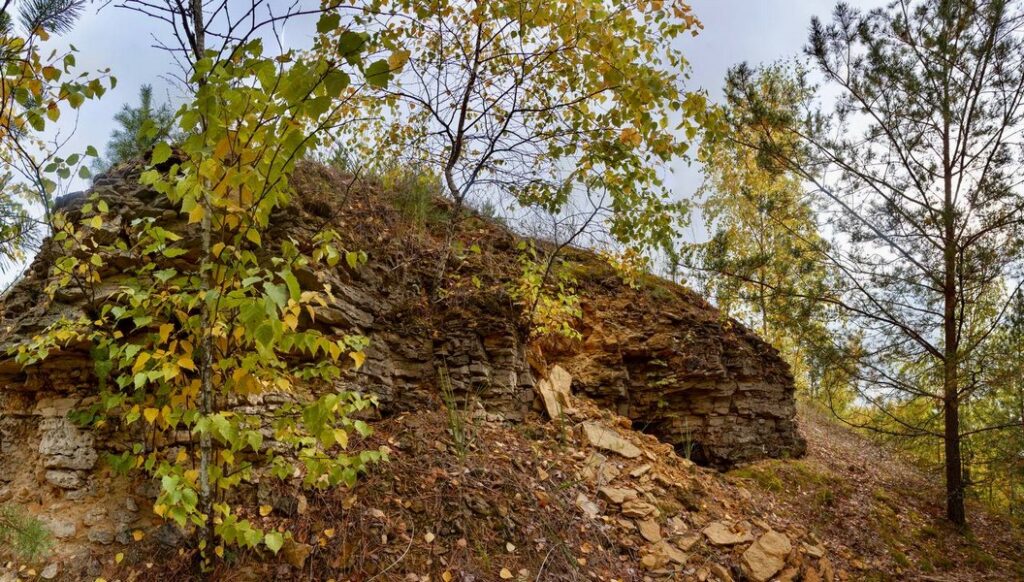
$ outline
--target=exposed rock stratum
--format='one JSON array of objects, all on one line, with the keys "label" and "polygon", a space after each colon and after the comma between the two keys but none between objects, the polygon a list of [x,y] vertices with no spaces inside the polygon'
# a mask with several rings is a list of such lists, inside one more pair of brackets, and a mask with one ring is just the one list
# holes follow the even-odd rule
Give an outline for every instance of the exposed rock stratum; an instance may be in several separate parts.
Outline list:
[{"label": "exposed rock stratum", "polygon": [[[722,467],[766,457],[800,456],[805,446],[796,429],[793,377],[774,348],[681,285],[648,276],[635,288],[623,283],[618,274],[593,252],[572,248],[565,257],[574,264],[584,317],[577,324],[583,339],[528,339],[522,308],[510,300],[506,283],[518,273],[517,236],[495,222],[476,216],[463,220],[457,237],[467,246],[478,245],[481,251],[461,257],[450,273],[443,301],[430,301],[443,234],[414,226],[395,209],[386,191],[308,163],[295,175],[296,202],[273,218],[272,240],[303,239],[327,223],[340,232],[347,246],[369,253],[367,266],[298,273],[305,288],[330,286],[335,300],[317,311],[314,325],[331,334],[362,333],[371,339],[364,367],[345,380],[348,387],[379,395],[383,416],[437,403],[439,370],[446,370],[456,395],[492,420],[514,422],[545,411],[536,384],[558,366],[554,382],[570,382],[569,390],[631,420],[634,428],[649,433],[698,463]],[[95,396],[96,385],[85,345],[48,358],[43,364],[23,370],[8,357],[0,369],[0,501],[32,502],[60,537],[101,545],[113,543],[140,511],[125,485],[100,470],[102,453],[112,447],[109,436],[79,429],[65,415]],[[50,298],[44,291],[58,249],[47,240],[25,275],[3,298],[3,349],[8,349],[60,318],[83,313],[92,298],[68,289]],[[194,241],[193,254],[175,259],[184,263],[195,260],[199,239],[169,202],[137,183],[139,165],[128,165],[96,180],[91,192],[62,200],[62,209],[74,217],[89,194],[99,195],[119,216],[104,228],[117,233],[119,222],[150,215]],[[88,498],[90,511],[104,514],[101,520],[66,508]],[[588,437],[614,444],[604,427],[586,427]],[[275,406],[274,394],[246,403],[254,408]],[[116,288],[117,260],[103,278]],[[146,496],[145,486],[133,493]]]}]

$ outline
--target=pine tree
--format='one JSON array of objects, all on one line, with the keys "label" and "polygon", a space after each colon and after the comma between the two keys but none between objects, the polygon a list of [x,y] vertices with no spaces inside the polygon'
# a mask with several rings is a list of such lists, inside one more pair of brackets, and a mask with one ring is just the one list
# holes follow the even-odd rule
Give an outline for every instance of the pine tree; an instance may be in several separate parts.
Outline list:
[{"label": "pine tree", "polygon": [[751,71],[738,71],[749,115],[746,125],[760,129],[750,142],[764,159],[799,175],[820,204],[833,243],[822,257],[832,263],[842,282],[835,292],[818,298],[841,310],[863,339],[854,384],[862,403],[877,412],[866,426],[903,440],[938,439],[944,447],[947,517],[957,526],[966,526],[963,440],[970,432],[997,430],[1000,425],[966,428],[960,411],[986,395],[985,388],[971,372],[972,362],[980,362],[1009,310],[1006,303],[1024,284],[1024,201],[1019,190],[1024,173],[1017,137],[1024,126],[1024,12],[1020,4],[1001,0],[899,0],[884,8],[862,13],[840,2],[830,23],[813,20],[807,51],[827,87],[837,95],[834,110],[807,116],[817,124],[782,115],[770,100],[763,99]]},{"label": "pine tree", "polygon": [[[42,29],[50,33],[63,34],[71,30],[85,6],[87,0],[28,0],[16,4],[18,11],[18,20],[26,33]],[[5,3],[0,14],[0,34],[8,35],[14,32],[14,20],[9,12],[9,3]]]},{"label": "pine tree", "polygon": [[170,107],[165,104],[155,106],[153,102],[153,90],[151,85],[142,85],[139,91],[139,101],[137,107],[126,103],[114,119],[120,126],[112,132],[105,158],[97,159],[94,165],[95,170],[102,172],[128,160],[141,157],[159,142],[170,138],[174,124],[174,114]]}]

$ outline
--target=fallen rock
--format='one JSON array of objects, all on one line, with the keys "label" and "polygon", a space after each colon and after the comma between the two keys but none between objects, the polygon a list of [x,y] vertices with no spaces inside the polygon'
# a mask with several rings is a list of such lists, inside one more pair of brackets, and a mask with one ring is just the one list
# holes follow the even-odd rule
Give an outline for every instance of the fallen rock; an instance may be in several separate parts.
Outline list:
[{"label": "fallen rock", "polygon": [[602,487],[598,489],[600,494],[609,501],[615,504],[620,505],[627,501],[633,500],[637,499],[637,493],[635,490],[628,488]]},{"label": "fallen rock", "polygon": [[826,550],[822,544],[812,545],[805,542],[802,545],[807,555],[817,559],[819,559],[825,556]]},{"label": "fallen rock", "polygon": [[641,559],[641,566],[648,570],[657,570],[665,567],[670,562],[667,556],[662,555],[652,552],[643,555]]},{"label": "fallen rock", "polygon": [[637,518],[642,519],[650,517],[657,517],[661,512],[652,504],[637,500],[630,500],[622,504],[622,514],[631,518]]},{"label": "fallen rock", "polygon": [[587,440],[594,446],[606,450],[614,452],[626,458],[635,458],[641,455],[641,450],[627,440],[621,437],[616,431],[592,422],[588,422],[583,425],[584,434]]},{"label": "fallen rock", "polygon": [[602,453],[593,452],[586,460],[580,474],[583,479],[600,484],[609,483],[619,476],[620,472]]},{"label": "fallen rock", "polygon": [[683,566],[688,561],[688,555],[673,545],[662,539],[661,541],[654,544],[651,548],[651,552],[664,556],[670,561]]},{"label": "fallen rock", "polygon": [[55,562],[51,562],[45,567],[43,569],[40,574],[40,577],[47,580],[51,580],[57,577],[58,571],[58,564]]},{"label": "fallen rock", "polygon": [[736,525],[731,526],[721,521],[717,521],[710,524],[701,531],[708,539],[713,544],[722,546],[739,544],[753,541],[754,538],[749,529]]},{"label": "fallen rock", "polygon": [[64,520],[57,518],[50,518],[44,521],[47,528],[53,537],[59,539],[66,539],[74,536],[77,531],[77,527],[74,521]]},{"label": "fallen rock", "polygon": [[654,543],[660,542],[662,538],[659,524],[653,519],[638,520],[636,524],[642,536],[648,541]]},{"label": "fallen rock", "polygon": [[97,544],[108,545],[114,542],[115,538],[115,533],[111,529],[103,528],[91,528],[87,534],[87,538],[89,541]]},{"label": "fallen rock", "polygon": [[537,382],[535,388],[541,397],[548,416],[553,420],[563,418],[564,414],[570,409],[569,402],[571,391],[572,376],[561,367],[556,365],[549,373],[548,377]]},{"label": "fallen rock", "polygon": [[734,580],[728,569],[721,565],[714,562],[711,567],[711,574],[715,576],[715,578],[721,582],[734,582]]},{"label": "fallen rock", "polygon": [[741,567],[745,575],[755,582],[766,582],[783,569],[787,557],[792,550],[791,542],[785,534],[769,530],[743,552],[741,559]]},{"label": "fallen rock", "polygon": [[629,475],[634,478],[638,478],[648,472],[651,468],[651,464],[644,464],[630,471]]},{"label": "fallen rock", "polygon": [[575,500],[575,505],[589,517],[593,519],[597,517],[600,513],[600,508],[583,493],[579,493]]},{"label": "fallen rock", "polygon": [[695,533],[690,533],[682,536],[675,540],[675,544],[679,546],[684,551],[688,551],[699,542],[700,538],[699,534]]}]

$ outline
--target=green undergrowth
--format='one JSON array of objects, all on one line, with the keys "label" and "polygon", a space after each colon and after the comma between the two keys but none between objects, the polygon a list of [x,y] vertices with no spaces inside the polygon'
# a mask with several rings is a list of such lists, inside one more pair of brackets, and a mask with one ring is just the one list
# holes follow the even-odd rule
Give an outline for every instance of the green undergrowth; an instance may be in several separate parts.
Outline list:
[{"label": "green undergrowth", "polygon": [[819,509],[827,509],[835,505],[838,500],[849,493],[849,487],[837,476],[826,468],[808,460],[770,460],[734,469],[729,474],[735,477],[751,481],[760,489],[774,493],[790,492],[808,494]]}]

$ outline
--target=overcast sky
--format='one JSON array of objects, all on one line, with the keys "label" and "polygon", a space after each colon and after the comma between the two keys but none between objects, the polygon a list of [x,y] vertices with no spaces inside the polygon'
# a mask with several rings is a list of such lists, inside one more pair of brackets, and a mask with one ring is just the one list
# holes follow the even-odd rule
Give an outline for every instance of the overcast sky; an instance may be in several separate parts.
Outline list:
[{"label": "overcast sky", "polygon": [[[721,82],[728,68],[740,62],[767,63],[800,55],[812,16],[817,15],[827,19],[834,5],[835,0],[692,0],[693,9],[705,28],[697,37],[683,39],[683,48],[691,66],[690,89],[705,88],[714,100],[720,97]],[[160,25],[139,14],[109,5],[99,11],[91,7],[65,40],[78,48],[78,70],[85,71],[109,67],[118,81],[117,87],[98,101],[90,101],[82,108],[75,134],[66,153],[84,150],[87,145],[95,145],[102,153],[110,134],[115,114],[125,102],[136,102],[139,86],[148,83],[154,85],[156,97],[161,100],[178,98],[174,88],[160,77],[177,71],[167,53],[152,46],[154,33],[163,37],[169,32]],[[689,198],[700,181],[698,168],[682,165],[673,177],[673,189],[680,198]],[[294,46],[308,46],[311,26],[308,21],[289,26],[284,33],[285,41]],[[851,4],[867,7],[880,6],[881,0],[850,0]],[[703,231],[698,219],[687,239],[701,239]],[[68,131],[69,117],[61,118],[61,131]],[[0,275],[0,282],[9,278]]]}]

